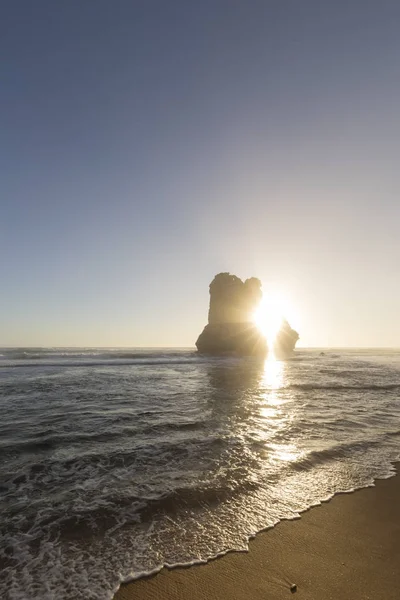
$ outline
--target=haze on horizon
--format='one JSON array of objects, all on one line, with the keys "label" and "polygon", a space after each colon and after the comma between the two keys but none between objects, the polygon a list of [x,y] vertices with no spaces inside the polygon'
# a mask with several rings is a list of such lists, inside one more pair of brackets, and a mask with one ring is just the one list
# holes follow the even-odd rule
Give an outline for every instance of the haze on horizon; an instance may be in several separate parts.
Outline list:
[{"label": "haze on horizon", "polygon": [[74,0],[67,2],[6,0],[2,8],[0,47],[3,60],[1,92],[0,189],[0,346],[192,346],[207,320],[208,286],[216,272],[229,271],[243,278],[254,276],[264,281],[264,289],[282,294],[291,308],[290,323],[299,330],[301,346],[400,346],[400,214],[398,160],[400,153],[400,3],[394,1],[302,2],[234,1],[190,2]]}]

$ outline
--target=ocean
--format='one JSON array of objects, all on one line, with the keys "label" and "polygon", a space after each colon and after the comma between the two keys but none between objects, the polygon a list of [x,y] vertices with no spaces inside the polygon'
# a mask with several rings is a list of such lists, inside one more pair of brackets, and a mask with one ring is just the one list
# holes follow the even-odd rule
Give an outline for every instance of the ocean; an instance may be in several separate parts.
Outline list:
[{"label": "ocean", "polygon": [[349,492],[394,474],[393,462],[400,458],[400,350],[297,350],[291,359],[205,358],[188,349],[0,349],[0,598],[15,600],[110,600],[120,583],[171,565],[199,563],[231,550],[247,550],[249,538],[283,519],[296,519],[301,512],[341,492]]}]

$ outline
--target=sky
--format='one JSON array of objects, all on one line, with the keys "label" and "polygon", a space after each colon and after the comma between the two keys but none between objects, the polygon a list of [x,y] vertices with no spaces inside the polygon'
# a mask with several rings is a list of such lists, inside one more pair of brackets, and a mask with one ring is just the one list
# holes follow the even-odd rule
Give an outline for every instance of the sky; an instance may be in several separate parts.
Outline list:
[{"label": "sky", "polygon": [[185,1],[83,0],[4,0],[0,20],[0,346],[193,346],[207,319],[209,282],[217,272],[228,271],[244,278],[259,276],[266,292],[283,296],[302,346],[400,346],[400,175],[400,2],[394,1],[222,0]]}]

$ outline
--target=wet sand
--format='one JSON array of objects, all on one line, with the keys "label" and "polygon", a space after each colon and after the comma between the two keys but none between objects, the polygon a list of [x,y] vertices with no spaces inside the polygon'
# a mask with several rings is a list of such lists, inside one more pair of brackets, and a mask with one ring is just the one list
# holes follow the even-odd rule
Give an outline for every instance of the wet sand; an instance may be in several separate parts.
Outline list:
[{"label": "wet sand", "polygon": [[[335,496],[332,500],[308,511],[298,520],[281,522],[273,529],[263,532],[250,542],[249,553],[232,553],[203,565],[170,570],[164,569],[157,575],[121,586],[113,600],[205,600],[226,599],[249,600],[278,600],[290,598],[309,600],[400,600],[400,475],[388,479],[377,481],[375,487],[359,490],[354,493]],[[290,589],[294,583],[297,589]],[[399,473],[399,464],[395,467]]]}]

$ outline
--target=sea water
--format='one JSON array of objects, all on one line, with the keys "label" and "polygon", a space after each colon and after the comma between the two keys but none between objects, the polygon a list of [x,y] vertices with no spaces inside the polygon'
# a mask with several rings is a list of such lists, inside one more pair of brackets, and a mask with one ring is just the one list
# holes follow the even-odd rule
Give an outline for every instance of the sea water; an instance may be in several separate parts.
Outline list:
[{"label": "sea water", "polygon": [[0,349],[0,598],[42,600],[110,599],[120,583],[168,565],[202,562],[227,551],[247,549],[249,537],[283,519],[296,518],[300,512],[338,493],[373,484],[374,479],[389,477],[400,454],[400,352],[389,350],[297,350],[290,360],[239,358],[204,358],[190,350],[18,349]]}]

